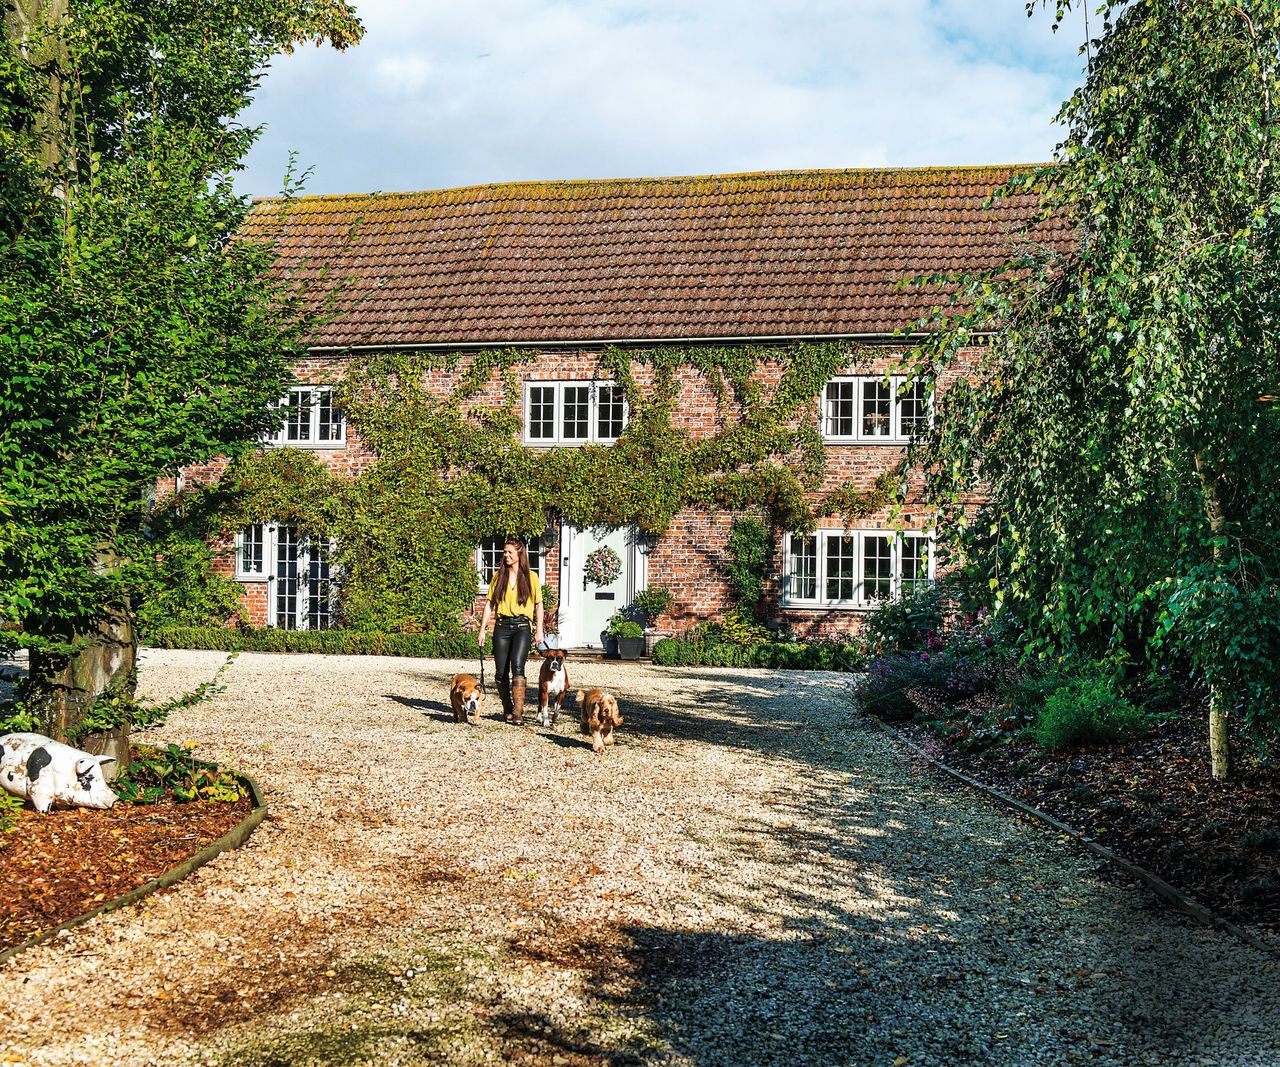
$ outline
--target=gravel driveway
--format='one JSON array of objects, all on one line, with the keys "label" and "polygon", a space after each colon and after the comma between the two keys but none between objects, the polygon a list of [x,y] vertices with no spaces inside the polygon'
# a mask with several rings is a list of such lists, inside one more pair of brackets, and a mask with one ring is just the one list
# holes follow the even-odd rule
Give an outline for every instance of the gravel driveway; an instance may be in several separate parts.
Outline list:
[{"label": "gravel driveway", "polygon": [[[1165,910],[1144,891],[1123,887],[1077,847],[1022,823],[910,761],[887,737],[850,716],[847,676],[572,663],[573,685],[605,684],[618,692],[627,721],[614,747],[598,760],[566,715],[556,733],[495,721],[496,698],[478,728],[452,724],[445,686],[458,664],[440,661],[242,654],[230,669],[222,696],[176,715],[161,733],[257,775],[272,812],[246,847],[222,857],[175,888],[19,957],[0,970],[0,1063],[451,1064],[1067,1064],[1280,1064],[1280,970],[1259,952]],[[224,657],[213,652],[146,652],[140,678],[148,697],[167,698],[211,676]]]}]

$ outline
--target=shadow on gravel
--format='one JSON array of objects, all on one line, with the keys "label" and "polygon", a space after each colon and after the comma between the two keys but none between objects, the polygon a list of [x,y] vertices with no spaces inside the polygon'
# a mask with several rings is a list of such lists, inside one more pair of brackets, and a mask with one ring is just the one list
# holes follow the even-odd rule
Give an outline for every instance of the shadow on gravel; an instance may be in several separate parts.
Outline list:
[{"label": "shadow on gravel", "polygon": [[453,722],[453,713],[451,705],[440,701],[411,698],[393,694],[384,694],[384,699],[388,699],[411,709],[418,710],[430,716],[433,720]]}]

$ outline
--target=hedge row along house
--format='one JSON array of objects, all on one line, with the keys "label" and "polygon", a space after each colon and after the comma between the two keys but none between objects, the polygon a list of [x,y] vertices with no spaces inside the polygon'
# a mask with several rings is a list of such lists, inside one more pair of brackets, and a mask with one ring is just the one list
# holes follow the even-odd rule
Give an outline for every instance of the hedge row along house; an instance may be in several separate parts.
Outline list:
[{"label": "hedge row along house", "polygon": [[[545,523],[530,540],[531,560],[558,597],[558,629],[568,647],[599,646],[609,617],[649,586],[668,588],[676,601],[656,630],[676,634],[733,606],[723,564],[734,511],[760,506],[774,528],[763,612],[768,624],[806,638],[853,633],[874,604],[935,576],[931,517],[908,507],[894,529],[884,488],[911,435],[929,422],[935,400],[924,382],[906,384],[900,372],[914,325],[947,300],[946,286],[911,284],[915,278],[998,268],[1038,206],[1031,195],[989,200],[1016,167],[766,172],[707,178],[532,182],[415,193],[307,197],[259,201],[245,226],[249,237],[274,241],[282,270],[333,301],[295,367],[297,383],[282,400],[280,429],[264,447],[306,449],[333,473],[355,478],[379,457],[341,392],[353,367],[390,356],[415,356],[426,395],[444,404],[455,394],[462,426],[492,425],[501,409],[511,413],[511,444],[525,450],[521,478],[571,480],[562,461],[568,450],[620,448],[640,408],[670,395],[660,442],[635,467],[661,465],[668,448],[688,451],[687,481],[706,480],[654,525],[641,500],[628,522],[610,502],[631,492],[622,482],[640,471],[615,471],[616,493],[597,485],[594,509],[562,505],[552,488]],[[342,620],[342,593],[330,541],[266,514],[239,531],[221,564],[239,583],[253,624],[324,629]],[[469,543],[480,589],[498,561],[504,530],[496,516]],[[603,587],[586,580],[586,560],[604,545],[618,553],[621,573]],[[698,469],[699,446],[715,441],[716,478]],[[786,477],[797,478],[803,500],[776,507]],[[440,460],[446,478],[484,459]],[[745,425],[775,440],[755,455]],[[1061,242],[1064,231],[1041,224],[1037,239]],[[217,466],[183,474],[207,482]],[[503,485],[498,497],[521,493],[521,485]]]}]

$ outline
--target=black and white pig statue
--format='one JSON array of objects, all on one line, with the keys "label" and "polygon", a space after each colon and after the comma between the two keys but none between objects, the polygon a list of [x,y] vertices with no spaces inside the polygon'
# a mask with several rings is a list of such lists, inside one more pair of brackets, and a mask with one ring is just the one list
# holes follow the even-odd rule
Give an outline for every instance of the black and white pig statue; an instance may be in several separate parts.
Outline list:
[{"label": "black and white pig statue", "polygon": [[116,795],[106,784],[101,764],[114,761],[114,757],[92,755],[39,734],[29,733],[12,733],[0,737],[0,785],[6,792],[30,800],[39,812],[47,813],[55,802],[106,810],[115,803]]}]

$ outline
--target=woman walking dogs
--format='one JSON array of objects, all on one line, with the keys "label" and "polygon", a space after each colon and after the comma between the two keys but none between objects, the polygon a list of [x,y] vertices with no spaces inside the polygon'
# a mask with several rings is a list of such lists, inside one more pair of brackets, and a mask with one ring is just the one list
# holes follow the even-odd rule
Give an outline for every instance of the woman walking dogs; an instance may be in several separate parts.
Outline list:
[{"label": "woman walking dogs", "polygon": [[498,690],[506,721],[522,726],[526,687],[526,661],[532,644],[541,644],[543,640],[543,602],[539,577],[530,570],[526,546],[520,539],[508,538],[504,543],[502,563],[490,583],[484,613],[477,637],[482,648],[491,618],[496,614],[493,636],[493,651]]}]

